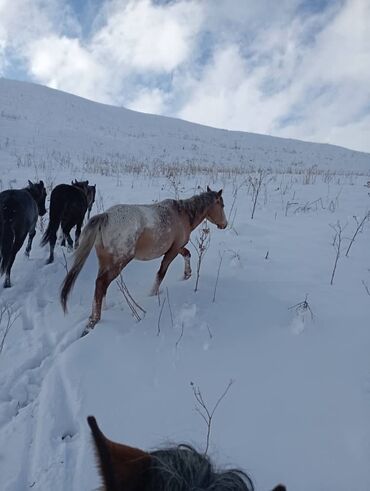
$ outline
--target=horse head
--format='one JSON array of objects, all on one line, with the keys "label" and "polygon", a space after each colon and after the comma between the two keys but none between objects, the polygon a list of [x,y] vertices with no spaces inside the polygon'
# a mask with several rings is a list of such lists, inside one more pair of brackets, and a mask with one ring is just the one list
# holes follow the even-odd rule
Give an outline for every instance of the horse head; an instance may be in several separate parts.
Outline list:
[{"label": "horse head", "polygon": [[146,489],[146,485],[149,478],[147,471],[151,463],[151,458],[149,454],[139,449],[110,441],[101,431],[94,417],[90,415],[87,420],[91,430],[95,446],[100,471],[105,487],[103,488],[107,491],[141,491]]},{"label": "horse head", "polygon": [[28,183],[28,188],[27,188],[32,196],[36,202],[38,209],[39,216],[41,216],[45,215],[46,211],[45,203],[47,194],[44,184],[42,180],[37,183],[33,183],[33,182],[29,180]]},{"label": "horse head", "polygon": [[[254,487],[252,481],[247,474],[240,470],[217,470],[208,457],[198,452],[192,447],[185,445],[177,445],[167,449],[155,450],[149,453],[142,450],[111,441],[102,433],[94,417],[90,415],[87,419],[93,436],[100,473],[104,483],[104,491],[161,491],[172,489],[179,491],[218,489],[225,491],[253,491]],[[286,491],[285,486],[279,485],[272,491]],[[171,484],[175,481],[179,484],[173,488]]]},{"label": "horse head", "polygon": [[72,186],[74,186],[82,190],[86,195],[87,197],[88,193],[89,182],[88,180],[84,181],[77,181],[76,179],[71,182]]},{"label": "horse head", "polygon": [[91,211],[93,205],[95,201],[96,193],[96,185],[88,185],[87,196],[88,205],[88,209]]},{"label": "horse head", "polygon": [[213,199],[212,203],[209,208],[206,217],[207,220],[216,225],[221,229],[225,229],[227,225],[227,219],[225,215],[224,208],[224,204],[222,196],[222,189],[217,192],[211,190],[209,186],[207,186],[207,192]]}]

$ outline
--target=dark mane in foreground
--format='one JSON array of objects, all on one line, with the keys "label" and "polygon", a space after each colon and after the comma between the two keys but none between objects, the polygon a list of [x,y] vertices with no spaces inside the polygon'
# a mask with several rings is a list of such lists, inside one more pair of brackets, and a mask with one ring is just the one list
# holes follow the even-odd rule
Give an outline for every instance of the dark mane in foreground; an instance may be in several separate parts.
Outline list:
[{"label": "dark mane in foreground", "polygon": [[[109,440],[101,431],[94,417],[90,415],[87,419],[93,436],[99,469],[104,483],[103,490],[108,491],[254,491],[254,486],[252,481],[246,473],[237,469],[218,469],[213,465],[208,456],[200,453],[192,447],[187,445],[181,445],[148,452]],[[285,486],[279,485],[272,491],[286,491]]]},{"label": "dark mane in foreground", "polygon": [[150,453],[152,459],[150,484],[146,491],[178,491],[201,490],[224,491],[253,491],[254,487],[252,482],[248,475],[242,471],[237,469],[223,470],[216,469],[207,456],[201,454],[192,447],[187,445],[179,445],[175,447],[159,450]]}]

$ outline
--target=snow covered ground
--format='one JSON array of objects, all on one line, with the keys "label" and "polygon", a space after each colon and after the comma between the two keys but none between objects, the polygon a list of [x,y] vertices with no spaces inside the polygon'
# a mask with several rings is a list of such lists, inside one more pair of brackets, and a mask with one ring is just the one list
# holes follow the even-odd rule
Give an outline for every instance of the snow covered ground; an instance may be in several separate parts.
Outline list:
[{"label": "snow covered ground", "polygon": [[[94,213],[119,202],[148,203],[169,197],[189,197],[209,185],[216,190],[223,187],[226,212],[231,224],[225,231],[211,226],[210,244],[202,263],[198,292],[194,292],[197,254],[191,245],[193,278],[182,282],[183,257],[175,259],[164,280],[160,300],[148,296],[160,260],[130,263],[124,271],[124,279],[133,297],[147,311],[143,320],[136,322],[115,282],[110,288],[102,320],[88,336],[80,338],[90,311],[97,266],[95,253],[91,254],[71,296],[68,316],[63,314],[57,294],[67,268],[61,247],[57,245],[55,264],[44,265],[49,252],[38,245],[42,233],[38,229],[30,259],[19,253],[13,268],[13,288],[5,290],[0,286],[0,306],[5,310],[0,325],[0,349],[9,314],[14,322],[5,338],[0,357],[0,489],[8,491],[37,490],[93,490],[99,484],[86,417],[92,413],[110,438],[147,449],[174,442],[190,442],[203,451],[206,441],[206,426],[197,411],[191,383],[198,387],[211,408],[232,379],[233,384],[217,410],[212,424],[210,454],[219,465],[241,466],[252,476],[258,490],[267,490],[280,481],[293,491],[366,491],[370,489],[370,221],[365,221],[346,258],[345,253],[359,222],[370,209],[369,189],[364,186],[369,176],[351,173],[355,169],[370,170],[368,154],[353,153],[354,164],[341,160],[336,168],[347,168],[349,173],[313,173],[310,152],[347,152],[336,147],[302,144],[302,153],[307,160],[300,171],[292,174],[290,164],[265,176],[252,221],[253,174],[235,169],[231,172],[149,172],[141,166],[140,151],[146,154],[145,164],[152,164],[155,151],[146,132],[135,140],[137,170],[109,166],[109,144],[105,139],[94,155],[94,137],[84,135],[81,126],[75,128],[76,139],[72,142],[73,127],[64,121],[65,133],[51,121],[42,127],[31,158],[27,160],[29,130],[23,120],[3,119],[2,140],[14,122],[14,134],[1,149],[1,188],[24,186],[28,179],[44,178],[48,186],[82,177],[97,184],[98,193]],[[214,164],[223,144],[216,131],[191,125],[191,131],[208,132],[221,147],[204,146],[204,166]],[[343,242],[332,286],[330,282],[336,254],[333,239],[338,221],[343,228]],[[96,167],[78,159],[75,149],[90,144],[89,163],[97,156]],[[42,161],[41,152],[51,155],[54,150],[71,154],[71,160]],[[161,128],[162,141],[171,149],[172,138]],[[234,163],[234,149],[226,146],[224,153]],[[186,158],[196,160],[197,152],[188,149]],[[71,102],[80,99],[50,91]],[[139,122],[154,119],[132,113]],[[296,305],[307,299],[311,311]],[[221,256],[222,260],[214,302],[213,297]],[[68,265],[73,258],[66,252]]]}]

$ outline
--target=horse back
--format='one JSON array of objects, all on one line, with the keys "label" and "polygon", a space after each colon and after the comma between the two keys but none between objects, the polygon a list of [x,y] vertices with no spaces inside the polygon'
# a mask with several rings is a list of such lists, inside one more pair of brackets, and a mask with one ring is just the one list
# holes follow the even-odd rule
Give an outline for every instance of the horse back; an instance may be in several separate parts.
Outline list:
[{"label": "horse back", "polygon": [[29,228],[35,224],[37,220],[38,214],[37,204],[30,194],[25,190],[7,190],[0,193],[0,216],[3,223],[11,221],[15,230],[24,228],[27,233]]},{"label": "horse back", "polygon": [[83,191],[74,186],[66,184],[61,184],[56,186],[53,190],[51,194],[50,201],[50,210],[55,209],[59,210],[64,216],[73,215],[84,215],[86,212],[88,204],[86,195]]},{"label": "horse back", "polygon": [[56,202],[61,202],[71,204],[75,204],[87,207],[87,198],[84,192],[80,189],[75,186],[70,185],[66,184],[60,184],[55,187],[52,191],[50,200]]}]

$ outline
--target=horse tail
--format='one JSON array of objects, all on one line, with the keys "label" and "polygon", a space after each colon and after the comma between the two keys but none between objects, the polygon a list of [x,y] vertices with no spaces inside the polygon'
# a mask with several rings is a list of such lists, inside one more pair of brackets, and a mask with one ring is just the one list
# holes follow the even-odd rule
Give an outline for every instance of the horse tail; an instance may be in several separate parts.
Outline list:
[{"label": "horse tail", "polygon": [[79,246],[75,252],[74,257],[74,262],[72,267],[65,278],[62,284],[60,298],[64,312],[67,312],[67,303],[70,292],[91,250],[95,243],[98,232],[106,225],[108,218],[107,213],[102,213],[91,218],[83,230]]},{"label": "horse tail", "polygon": [[10,259],[12,249],[15,239],[15,232],[13,224],[13,219],[14,213],[9,209],[10,208],[6,206],[2,208],[1,219],[1,228],[0,235],[1,239],[0,248],[0,273],[2,276],[5,272]]},{"label": "horse tail", "polygon": [[63,211],[64,209],[64,202],[56,200],[52,193],[50,202],[49,221],[47,228],[42,238],[41,242],[41,246],[45,246],[47,243],[51,242],[52,239],[56,240],[56,235],[60,225]]}]

